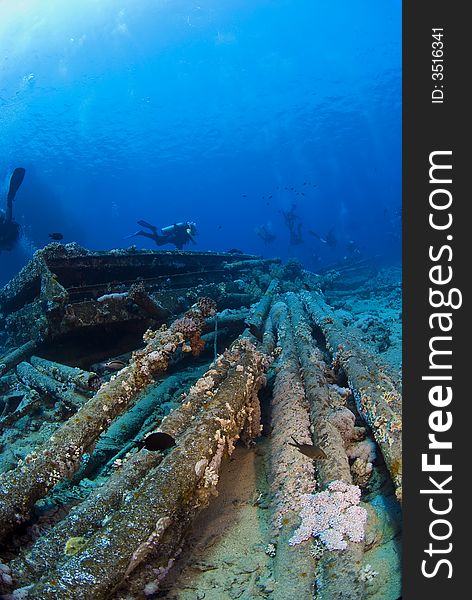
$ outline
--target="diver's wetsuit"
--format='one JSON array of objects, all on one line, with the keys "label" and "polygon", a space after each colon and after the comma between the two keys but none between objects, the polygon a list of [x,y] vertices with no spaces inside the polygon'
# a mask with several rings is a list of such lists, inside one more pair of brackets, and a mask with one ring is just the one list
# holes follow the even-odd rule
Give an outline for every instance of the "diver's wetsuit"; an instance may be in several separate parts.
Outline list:
[{"label": "diver's wetsuit", "polygon": [[193,236],[196,234],[196,229],[195,224],[190,222],[182,223],[177,223],[171,226],[161,229],[162,235],[158,234],[156,226],[141,220],[137,223],[151,231],[140,230],[132,236],[142,236],[153,240],[157,246],[162,246],[168,244],[174,244],[178,250],[182,250],[184,246],[191,241],[195,244],[195,240]]},{"label": "diver's wetsuit", "polygon": [[20,225],[13,220],[8,220],[4,214],[0,213],[0,252],[3,250],[12,250],[18,240],[20,236]]},{"label": "diver's wetsuit", "polygon": [[6,212],[0,211],[0,252],[3,250],[12,250],[15,245],[18,241],[20,236],[20,225],[13,219],[12,210],[13,201],[18,190],[24,178],[25,172],[25,168],[16,168],[11,176],[9,189],[7,197],[7,203]]}]

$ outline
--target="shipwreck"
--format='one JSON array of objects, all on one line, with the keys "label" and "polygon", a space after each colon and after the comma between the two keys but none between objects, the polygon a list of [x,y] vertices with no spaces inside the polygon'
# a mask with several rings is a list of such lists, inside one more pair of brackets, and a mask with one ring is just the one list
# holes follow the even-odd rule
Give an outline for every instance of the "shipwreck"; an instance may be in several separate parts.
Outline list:
[{"label": "shipwreck", "polygon": [[[401,432],[401,388],[399,372],[386,360],[394,323],[373,314],[352,316],[347,298],[383,298],[394,310],[399,305],[398,281],[367,259],[342,264],[315,275],[296,263],[237,253],[117,250],[93,253],[74,244],[51,244],[36,253],[28,265],[0,292],[0,592],[7,598],[59,599],[224,598],[395,600],[400,596],[399,554],[402,487]],[[227,470],[238,473],[239,455],[252,464],[264,463],[265,485],[254,488],[249,510],[264,524],[261,544],[253,544],[254,569],[196,559],[195,524],[204,512],[213,510]],[[164,451],[139,450],[136,443],[152,432],[163,432],[175,439],[175,446]],[[233,569],[224,590],[202,578],[202,572]],[[326,458],[314,461],[294,448],[291,440],[321,448]],[[197,575],[189,577],[188,565],[200,565]],[[234,504],[220,510],[237,511]]]}]

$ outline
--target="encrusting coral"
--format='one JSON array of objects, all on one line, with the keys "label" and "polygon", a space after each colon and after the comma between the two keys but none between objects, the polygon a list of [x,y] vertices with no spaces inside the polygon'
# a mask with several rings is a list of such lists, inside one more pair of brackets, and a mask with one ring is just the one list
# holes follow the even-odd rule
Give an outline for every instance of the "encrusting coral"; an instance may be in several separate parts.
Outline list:
[{"label": "encrusting coral", "polygon": [[[32,596],[44,600],[56,598],[59,588],[63,598],[72,598],[75,589],[81,588],[84,597],[107,598],[112,590],[126,577],[131,590],[135,586],[140,590],[154,581],[158,584],[178,554],[182,537],[196,510],[207,503],[216,486],[221,460],[225,452],[231,453],[234,442],[248,424],[252,406],[257,400],[257,391],[264,380],[263,374],[268,365],[268,358],[256,351],[250,340],[241,339],[232,346],[228,356],[237,362],[209,399],[203,412],[197,420],[192,418],[196,413],[183,406],[174,412],[182,412],[189,425],[178,438],[177,445],[156,467],[149,469],[135,488],[121,494],[122,503],[101,522],[101,526],[87,538],[87,544],[83,550],[55,567],[49,563],[47,574],[32,588]],[[156,564],[162,568],[162,574],[156,578]],[[145,561],[153,556],[153,568]],[[236,368],[237,364],[245,366],[242,371]]]},{"label": "encrusting coral", "polygon": [[314,494],[304,495],[303,500],[303,507],[300,515],[302,522],[300,526],[289,541],[290,545],[295,545],[312,537],[318,537],[328,550],[345,550],[347,546],[346,537],[353,542],[362,542],[364,538],[364,528],[367,518],[367,512],[363,507],[359,506],[361,491],[359,487],[338,480],[330,483],[324,491]]},{"label": "encrusting coral", "polygon": [[380,368],[373,355],[368,350],[360,348],[346,336],[346,328],[320,294],[303,292],[302,298],[309,315],[322,331],[336,363],[343,368],[348,378],[356,403],[357,410],[372,430],[375,440],[380,448],[396,489],[396,496],[401,502],[402,494],[402,446],[401,442],[402,426],[401,417],[402,413],[401,396],[391,377]]},{"label": "encrusting coral", "polygon": [[202,298],[183,318],[174,322],[168,329],[164,327],[154,332],[147,332],[144,338],[146,344],[144,348],[134,352],[130,365],[124,368],[107,383],[102,386],[93,397],[84,404],[67,422],[54,432],[53,436],[35,451],[34,458],[20,462],[16,468],[1,475],[0,502],[0,535],[5,536],[18,524],[26,519],[35,502],[46,495],[62,478],[69,477],[79,468],[83,454],[92,450],[99,435],[109,426],[113,419],[124,412],[135,398],[138,392],[151,383],[156,375],[166,370],[171,356],[187,339],[195,344],[195,353],[200,353],[202,346],[200,335],[205,317],[213,315],[215,308],[214,301]]},{"label": "encrusting coral", "polygon": [[[299,514],[303,506],[303,496],[315,487],[314,464],[291,446],[292,436],[303,442],[311,442],[309,410],[300,374],[295,342],[286,304],[279,300],[272,307],[269,319],[281,351],[274,365],[276,372],[272,400],[272,415],[271,424],[273,428],[269,453],[271,504],[272,513],[271,546],[278,551],[273,550],[273,573],[276,579],[283,579],[286,584],[283,589],[275,588],[273,594],[274,600],[294,600],[310,596],[315,572],[315,565],[306,548],[292,548],[288,543],[291,534],[299,519]],[[300,571],[307,573],[307,577],[300,578]],[[269,332],[264,336],[267,340]]]},{"label": "encrusting coral", "polygon": [[[225,482],[219,476],[238,439],[250,448],[261,432],[261,407],[264,418],[264,437],[257,442],[256,461],[263,457],[268,486],[260,485],[266,515],[260,552],[269,569],[272,583],[262,590],[276,600],[294,600],[315,595],[318,600],[362,600],[368,597],[379,566],[371,549],[382,548],[385,535],[379,524],[374,531],[373,495],[385,484],[382,461],[375,465],[376,446],[362,420],[366,419],[387,452],[387,464],[395,471],[391,458],[397,452],[384,436],[396,434],[399,395],[353,340],[343,340],[337,313],[323,303],[322,295],[305,291],[318,287],[297,270],[293,282],[276,279],[276,269],[248,281],[225,283],[233,296],[249,290],[258,303],[248,308],[217,315],[214,300],[201,299],[182,315],[201,292],[211,295],[210,286],[199,285],[197,291],[177,291],[180,317],[167,326],[160,326],[166,301],[155,305],[147,283],[139,281],[127,294],[120,288],[103,288],[125,307],[133,294],[136,312],[156,315],[153,328],[144,333],[144,347],[122,356],[124,366],[93,395],[94,375],[35,358],[17,369],[18,373],[51,375],[61,369],[69,390],[80,392],[73,416],[48,433],[49,439],[1,477],[0,528],[5,535],[13,530],[13,543],[31,514],[33,534],[26,533],[19,547],[8,546],[8,567],[0,566],[3,593],[17,587],[12,596],[42,600],[83,598],[110,599],[153,597],[165,593],[162,583],[184,548],[189,529],[199,510],[207,506],[222,484],[222,503],[226,502]],[[164,452],[134,448],[136,440],[152,433],[164,433],[175,439],[175,445]],[[50,517],[48,512],[55,502],[63,502],[61,515]],[[293,438],[313,451],[302,453],[292,446]],[[32,348],[24,348],[19,361],[28,361]],[[167,385],[175,376],[178,386],[170,394]],[[171,363],[173,375],[160,377]],[[100,309],[113,298],[99,298]],[[18,366],[18,353],[7,361]],[[258,390],[270,382],[259,401]],[[390,419],[385,430],[385,406]],[[382,407],[375,413],[377,396]],[[73,475],[71,482],[56,483]],[[249,328],[234,342],[245,326]]]},{"label": "encrusting coral", "polygon": [[[285,295],[288,308],[301,369],[303,384],[310,409],[310,413],[313,430],[313,441],[322,448],[326,455],[326,459],[317,461],[316,465],[317,475],[317,483],[320,489],[329,485],[333,480],[342,482],[347,486],[352,486],[352,478],[344,440],[340,431],[331,420],[340,411],[345,409],[346,395],[343,389],[329,383],[327,376],[328,372],[321,353],[313,338],[307,312],[300,300],[300,296],[290,292]],[[340,595],[347,600],[357,600],[363,597],[364,585],[359,575],[362,563],[364,549],[362,543],[348,539],[345,550],[341,553],[336,550],[326,549],[318,560],[315,578],[317,593],[320,600],[327,600]],[[350,433],[354,432],[353,423],[350,419]],[[306,496],[302,503],[302,513],[306,503]],[[336,580],[331,577],[332,572],[336,572]]]},{"label": "encrusting coral", "polygon": [[351,468],[351,472],[356,483],[362,487],[366,487],[373,469],[373,463],[376,457],[376,446],[372,439],[366,436],[366,427],[355,427],[355,415],[345,406],[334,411],[329,417],[330,422],[338,429],[341,435],[348,458],[352,461]]}]

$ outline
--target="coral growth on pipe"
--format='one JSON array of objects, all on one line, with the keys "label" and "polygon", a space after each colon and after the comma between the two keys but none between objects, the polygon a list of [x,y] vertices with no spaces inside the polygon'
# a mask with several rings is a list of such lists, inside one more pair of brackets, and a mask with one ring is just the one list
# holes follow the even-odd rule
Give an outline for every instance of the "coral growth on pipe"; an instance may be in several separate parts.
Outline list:
[{"label": "coral growth on pipe", "polygon": [[[204,413],[199,413],[199,419],[189,419],[188,428],[183,431],[177,445],[161,463],[147,472],[137,486],[121,495],[121,504],[103,519],[99,528],[86,537],[84,546],[80,551],[54,566],[33,586],[32,597],[44,600],[60,598],[75,598],[74,594],[80,588],[82,597],[107,598],[126,577],[128,586],[136,585],[139,590],[149,583],[158,584],[174,561],[186,528],[197,509],[206,505],[210,497],[215,491],[222,459],[225,453],[231,454],[235,442],[245,427],[253,428],[254,403],[258,403],[257,391],[264,380],[263,373],[268,365],[267,357],[257,352],[249,340],[243,338],[234,344],[228,356],[220,360],[232,359],[228,375],[210,397]],[[154,556],[154,570],[145,562]],[[156,560],[163,573],[156,577]],[[181,412],[189,411],[188,407],[182,406]]]},{"label": "coral growth on pipe", "polygon": [[5,536],[18,524],[26,520],[32,507],[38,499],[43,497],[63,478],[72,476],[79,469],[83,454],[92,450],[100,434],[110,425],[114,418],[123,413],[137,396],[138,392],[151,383],[156,375],[166,370],[172,354],[188,340],[193,343],[192,352],[198,354],[202,348],[200,336],[205,317],[213,315],[215,308],[214,301],[203,297],[183,318],[176,321],[168,329],[164,327],[154,332],[149,331],[143,336],[147,346],[134,353],[130,365],[124,368],[107,383],[102,386],[95,395],[82,406],[79,411],[55,432],[53,436],[18,464],[17,468],[1,475],[0,502],[0,536]]},{"label": "coral growth on pipe", "polygon": [[343,550],[347,548],[346,538],[354,542],[361,542],[364,538],[364,528],[367,518],[367,513],[365,509],[359,506],[361,491],[358,486],[349,485],[339,479],[330,483],[325,490],[316,494],[308,494],[303,497],[303,507],[300,515],[302,522],[300,526],[289,541],[290,545],[296,545],[308,539],[312,536],[320,539],[328,550]]}]

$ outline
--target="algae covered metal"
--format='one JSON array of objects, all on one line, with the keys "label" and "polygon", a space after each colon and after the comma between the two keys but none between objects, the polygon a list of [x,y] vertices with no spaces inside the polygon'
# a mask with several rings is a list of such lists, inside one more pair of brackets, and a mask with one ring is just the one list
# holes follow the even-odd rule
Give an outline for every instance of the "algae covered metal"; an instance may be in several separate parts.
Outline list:
[{"label": "algae covered metal", "polygon": [[[365,318],[335,307],[345,289],[367,281],[356,271],[350,286],[347,276],[336,293],[335,282],[343,270],[316,277],[296,264],[250,256],[206,253],[119,251],[95,254],[73,246],[51,246],[38,253],[24,271],[0,293],[4,327],[1,366],[0,526],[2,542],[0,592],[44,600],[145,598],[160,593],[179,594],[188,579],[176,576],[188,560],[202,564],[190,540],[202,514],[213,514],[217,494],[232,494],[225,475],[231,465],[237,472],[241,447],[265,466],[265,485],[254,490],[263,545],[253,547],[259,562],[250,597],[377,600],[386,591],[378,572],[382,568],[390,590],[399,590],[399,574],[395,561],[385,567],[384,556],[398,545],[399,533],[397,496],[402,485],[393,461],[401,458],[397,436],[386,443],[383,415],[387,407],[393,423],[399,422],[399,389],[389,371],[373,367],[383,364],[362,328]],[[174,440],[166,450],[147,446],[141,441],[154,432]],[[215,524],[239,510],[237,504],[224,503]],[[18,334],[27,318],[32,341]],[[226,573],[224,560],[216,559],[211,568]],[[294,440],[318,452],[300,453]],[[219,536],[231,538],[231,526]],[[331,306],[327,293],[338,299]]]}]

